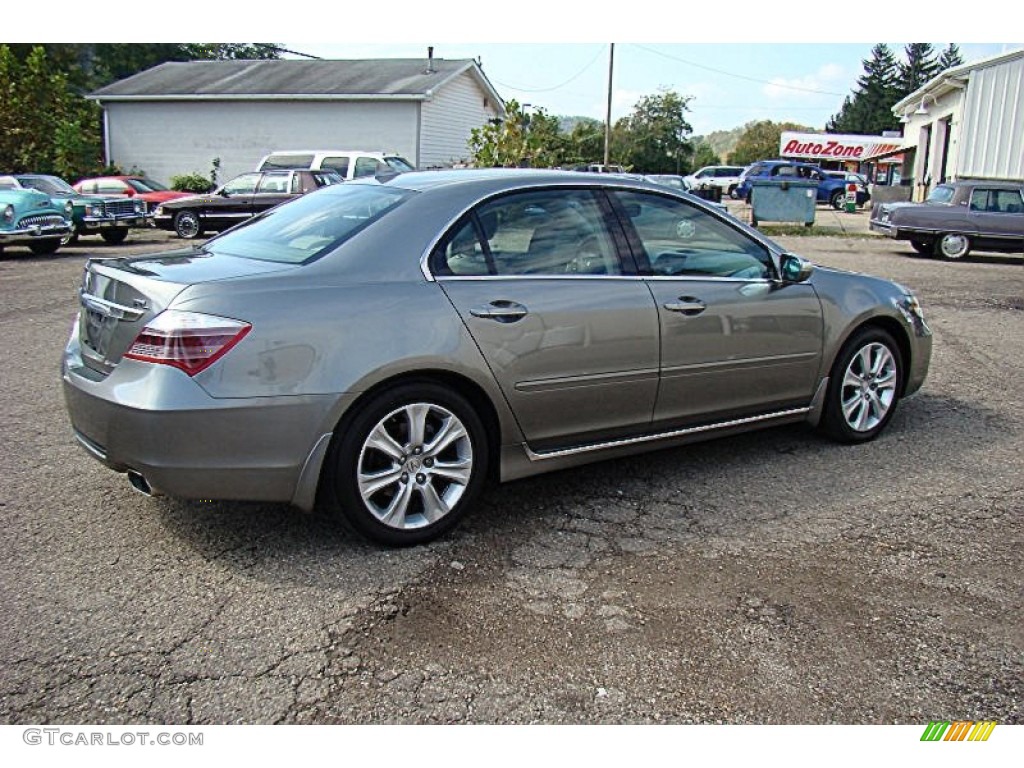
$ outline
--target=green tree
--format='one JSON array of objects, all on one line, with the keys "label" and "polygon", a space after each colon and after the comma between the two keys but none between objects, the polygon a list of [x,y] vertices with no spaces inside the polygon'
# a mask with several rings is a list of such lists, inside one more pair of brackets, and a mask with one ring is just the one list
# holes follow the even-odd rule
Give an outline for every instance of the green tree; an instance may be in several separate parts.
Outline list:
[{"label": "green tree", "polygon": [[920,88],[941,70],[933,47],[930,43],[909,43],[905,48],[906,62],[899,64],[899,98],[906,96]]},{"label": "green tree", "polygon": [[564,141],[558,127],[558,120],[539,109],[532,114],[526,113],[521,105],[514,99],[506,102],[504,119],[495,119],[478,128],[472,129],[468,144],[473,164],[479,167],[550,167],[559,163]]},{"label": "green tree", "polygon": [[716,165],[722,164],[720,157],[714,150],[710,144],[705,141],[701,141],[697,146],[695,150],[692,163],[694,170],[699,169],[705,166]]},{"label": "green tree", "polygon": [[870,59],[863,60],[864,74],[858,79],[857,86],[852,95],[846,98],[839,112],[830,119],[826,126],[826,131],[840,133],[867,134],[879,134],[883,131],[896,128],[898,124],[890,109],[901,97],[900,82],[901,68],[891,50],[884,44],[877,44],[872,48]]},{"label": "green tree", "polygon": [[604,134],[604,123],[598,120],[590,118],[584,118],[576,122],[568,136],[566,150],[562,160],[563,164],[570,165],[576,165],[600,162],[603,160]]},{"label": "green tree", "polygon": [[759,160],[774,158],[779,156],[781,134],[785,131],[804,131],[813,130],[805,126],[789,122],[778,123],[768,120],[751,122],[747,124],[737,143],[736,147],[729,156],[729,164],[741,166],[748,165]]},{"label": "green tree", "polygon": [[943,51],[938,61],[938,65],[939,71],[944,71],[947,69],[961,65],[965,63],[958,47],[955,43],[950,43]]},{"label": "green tree", "polygon": [[656,94],[644,96],[636,103],[631,114],[616,123],[617,144],[620,148],[622,164],[629,166],[636,172],[651,173],[676,173],[689,171],[693,148],[688,139],[693,130],[686,118],[690,97],[684,97],[672,90],[663,89]]}]

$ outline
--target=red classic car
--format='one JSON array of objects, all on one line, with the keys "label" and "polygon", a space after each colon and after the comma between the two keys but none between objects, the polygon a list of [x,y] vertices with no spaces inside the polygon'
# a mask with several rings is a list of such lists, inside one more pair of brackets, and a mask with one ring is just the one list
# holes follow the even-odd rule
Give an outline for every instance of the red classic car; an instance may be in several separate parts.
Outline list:
[{"label": "red classic car", "polygon": [[966,180],[936,185],[924,203],[882,203],[874,205],[869,227],[873,230],[895,239],[909,240],[913,248],[923,255],[934,255],[947,259],[963,258],[972,250],[991,251],[1024,255],[1024,183],[977,180]]},{"label": "red classic car", "polygon": [[138,198],[146,202],[147,212],[152,213],[158,205],[171,200],[187,197],[190,193],[170,190],[154,180],[140,176],[123,175],[84,179],[75,184],[73,188],[82,193],[87,194],[118,195],[133,198]]}]

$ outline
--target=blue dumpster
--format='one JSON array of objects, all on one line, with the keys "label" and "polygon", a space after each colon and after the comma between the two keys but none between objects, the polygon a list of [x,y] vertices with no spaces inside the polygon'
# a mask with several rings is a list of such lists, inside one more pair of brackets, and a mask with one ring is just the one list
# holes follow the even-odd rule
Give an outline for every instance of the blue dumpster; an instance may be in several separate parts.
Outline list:
[{"label": "blue dumpster", "polygon": [[762,221],[783,222],[798,222],[810,227],[814,222],[817,191],[817,182],[810,180],[753,180],[751,194],[752,214],[752,225],[756,226]]}]

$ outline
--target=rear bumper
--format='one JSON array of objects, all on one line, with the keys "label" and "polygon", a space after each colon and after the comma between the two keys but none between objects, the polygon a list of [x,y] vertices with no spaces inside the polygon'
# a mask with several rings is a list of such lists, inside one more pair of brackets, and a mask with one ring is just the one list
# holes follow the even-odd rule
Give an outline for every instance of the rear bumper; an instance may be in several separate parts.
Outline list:
[{"label": "rear bumper", "polygon": [[185,373],[170,367],[124,359],[110,375],[103,379],[82,364],[75,337],[66,350],[62,366],[63,392],[75,438],[89,454],[116,472],[136,472],[144,477],[155,493],[190,499],[226,499],[293,503],[307,510],[313,506],[321,466],[340,398],[329,395],[219,399],[211,397]]}]

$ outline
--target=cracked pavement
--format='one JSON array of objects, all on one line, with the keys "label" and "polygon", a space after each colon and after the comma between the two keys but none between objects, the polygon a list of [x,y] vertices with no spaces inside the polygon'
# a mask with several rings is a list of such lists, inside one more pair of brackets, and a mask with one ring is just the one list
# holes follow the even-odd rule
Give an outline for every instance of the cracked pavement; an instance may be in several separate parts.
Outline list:
[{"label": "cracked pavement", "polygon": [[786,427],[603,463],[492,488],[460,528],[443,541],[417,549],[387,550],[368,545],[326,520],[282,505],[190,502],[145,498],[84,453],[71,439],[59,387],[59,359],[75,309],[75,293],[84,255],[155,251],[176,243],[163,233],[145,231],[117,249],[88,241],[41,259],[11,248],[0,261],[3,431],[0,507],[5,533],[0,546],[0,717],[4,723],[739,723],[913,723],[944,718],[1020,722],[1024,691],[1022,411],[1020,377],[1024,348],[1024,274],[1021,259],[983,256],[958,264],[913,257],[909,247],[877,238],[777,238],[819,263],[887,276],[917,289],[936,338],[931,373],[921,394],[902,403],[887,433],[868,446],[838,446],[801,427]]}]

